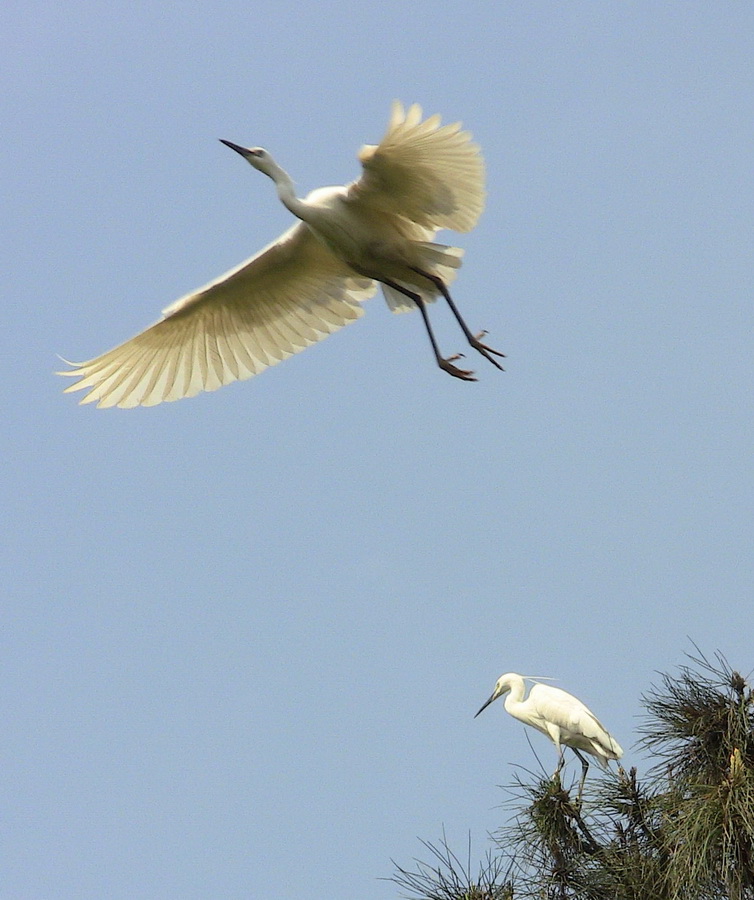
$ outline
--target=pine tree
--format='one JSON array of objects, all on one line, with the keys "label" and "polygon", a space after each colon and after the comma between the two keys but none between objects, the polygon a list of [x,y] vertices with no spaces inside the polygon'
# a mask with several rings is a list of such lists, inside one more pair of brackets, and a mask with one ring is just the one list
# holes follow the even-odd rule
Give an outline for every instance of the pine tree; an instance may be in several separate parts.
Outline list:
[{"label": "pine tree", "polygon": [[509,787],[511,820],[493,836],[493,847],[476,871],[472,873],[470,843],[467,862],[462,865],[443,837],[439,844],[424,842],[434,861],[417,863],[413,872],[397,866],[391,879],[413,900],[622,900],[754,900],[754,691],[719,653],[712,663],[699,652],[673,676],[667,675],[642,698],[647,711],[639,745],[654,757],[654,764],[641,782],[635,768],[608,773],[591,780],[581,802],[556,778],[519,779]]}]

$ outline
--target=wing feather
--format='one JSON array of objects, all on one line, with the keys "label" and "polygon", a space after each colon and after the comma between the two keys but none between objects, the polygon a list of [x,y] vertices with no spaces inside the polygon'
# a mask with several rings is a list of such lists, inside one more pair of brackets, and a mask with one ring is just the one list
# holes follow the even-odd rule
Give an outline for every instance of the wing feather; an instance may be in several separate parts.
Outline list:
[{"label": "wing feather", "polygon": [[561,730],[561,739],[566,743],[575,745],[604,758],[620,758],[624,751],[604,726],[582,701],[565,691],[548,685],[535,684],[529,696],[532,701],[532,707],[542,724],[536,726],[545,731],[549,722]]},{"label": "wing feather", "polygon": [[164,318],[124,343],[94,359],[72,364],[73,368],[60,374],[80,379],[65,391],[89,390],[81,402],[106,407],[150,406],[195,395],[201,391],[212,391],[225,384],[250,377],[329,335],[362,315],[360,302],[373,294],[377,286],[368,279],[357,277],[318,240],[304,223],[297,223],[275,242],[241,265],[200,289],[180,299],[164,310]]},{"label": "wing feather", "polygon": [[449,228],[464,233],[474,227],[484,207],[484,164],[479,147],[471,141],[471,134],[461,130],[460,123],[441,126],[440,116],[435,115],[421,122],[421,109],[416,103],[405,112],[401,103],[395,101],[386,134],[378,146],[365,145],[358,155],[364,169],[361,178],[349,186],[349,200],[401,216],[429,229]]}]

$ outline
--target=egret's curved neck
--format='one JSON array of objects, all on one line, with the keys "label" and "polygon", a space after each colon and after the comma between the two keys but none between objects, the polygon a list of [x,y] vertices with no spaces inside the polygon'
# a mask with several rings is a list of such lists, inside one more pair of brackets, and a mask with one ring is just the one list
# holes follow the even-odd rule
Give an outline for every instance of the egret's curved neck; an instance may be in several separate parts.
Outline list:
[{"label": "egret's curved neck", "polygon": [[504,702],[505,707],[508,712],[515,715],[515,711],[523,700],[526,692],[525,681],[521,678],[509,679],[510,688]]},{"label": "egret's curved neck", "polygon": [[282,203],[295,215],[299,218],[303,219],[307,219],[307,204],[296,196],[293,182],[289,174],[274,162],[267,173],[275,183],[278,195]]}]

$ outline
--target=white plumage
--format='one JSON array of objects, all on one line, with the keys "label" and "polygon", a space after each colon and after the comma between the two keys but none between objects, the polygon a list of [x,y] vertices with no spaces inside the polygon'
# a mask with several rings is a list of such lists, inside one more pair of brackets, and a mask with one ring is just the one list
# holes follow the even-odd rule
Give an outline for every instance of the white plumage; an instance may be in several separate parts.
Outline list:
[{"label": "white plumage", "polygon": [[471,345],[500,369],[494,357],[503,355],[481,343],[467,328],[447,289],[461,263],[462,250],[431,242],[440,227],[466,232],[475,225],[484,206],[484,165],[478,148],[458,123],[441,127],[438,115],[422,121],[419,105],[405,109],[396,101],[386,135],[378,146],[364,146],[358,156],[364,168],[360,179],[350,185],[317,189],[303,200],[296,197],[291,179],[265,150],[224,142],[275,182],[280,200],[301,220],[278,239],[243,264],[166,308],[162,319],[127,342],[59,374],[80,379],[65,391],[89,390],[81,402],[106,407],[149,406],[186,397],[250,377],[327,336],[362,315],[361,302],[374,294],[378,281],[392,310],[420,309],[439,366],[455,377],[474,381],[473,374],[452,364],[459,356],[441,357],[424,304],[442,294]]},{"label": "white plumage", "polygon": [[523,677],[515,673],[506,673],[499,678],[492,694],[475,715],[479,715],[485,708],[500,696],[507,694],[504,704],[507,712],[515,718],[545,734],[555,745],[559,755],[559,763],[555,774],[559,774],[563,764],[563,745],[570,747],[582,762],[581,793],[588,768],[588,763],[579,751],[583,751],[593,756],[606,768],[608,760],[616,760],[622,757],[623,751],[618,743],[590,710],[577,698],[563,690],[535,682],[525,700],[526,687]]}]

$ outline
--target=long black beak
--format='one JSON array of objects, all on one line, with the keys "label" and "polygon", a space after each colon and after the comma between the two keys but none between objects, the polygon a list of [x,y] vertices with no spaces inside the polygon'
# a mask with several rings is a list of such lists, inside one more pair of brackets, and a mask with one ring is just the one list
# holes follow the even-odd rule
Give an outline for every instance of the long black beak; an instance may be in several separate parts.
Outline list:
[{"label": "long black beak", "polygon": [[248,149],[236,144],[226,140],[220,139],[221,143],[245,157],[248,156]]},{"label": "long black beak", "polygon": [[493,692],[493,693],[477,712],[474,717],[475,718],[485,709],[496,699],[498,695]]}]

